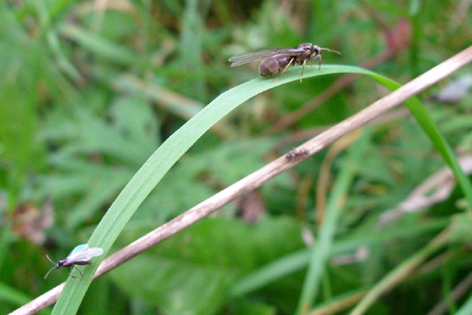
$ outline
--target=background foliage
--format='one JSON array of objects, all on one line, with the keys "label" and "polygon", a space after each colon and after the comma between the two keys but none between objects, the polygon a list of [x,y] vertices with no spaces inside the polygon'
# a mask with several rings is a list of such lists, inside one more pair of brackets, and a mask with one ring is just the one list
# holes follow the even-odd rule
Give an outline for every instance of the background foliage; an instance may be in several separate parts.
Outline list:
[{"label": "background foliage", "polygon": [[[113,200],[138,169],[164,140],[224,90],[258,75],[255,66],[230,68],[227,59],[233,55],[269,47],[290,47],[306,41],[341,51],[341,56],[324,52],[322,62],[372,66],[374,71],[404,83],[470,45],[472,18],[462,1],[395,2],[395,6],[383,1],[109,1],[6,1],[0,3],[0,201],[1,218],[0,261],[0,313],[10,312],[66,278],[66,272],[53,272],[47,280],[41,279],[51,266],[45,258],[46,252],[56,260],[65,257],[74,246],[85,242]],[[82,305],[80,314],[294,314],[302,290],[305,268],[295,268],[298,255],[302,255],[310,242],[305,236],[317,233],[324,204],[319,192],[332,187],[351,159],[343,151],[334,157],[324,151],[264,185],[250,202],[233,204],[93,283]],[[317,305],[334,301],[340,297],[372,286],[393,268],[409,258],[465,210],[458,189],[447,200],[379,228],[379,217],[406,199],[413,189],[445,165],[415,122],[400,112],[368,128],[362,145],[353,145],[362,158],[354,167],[356,171],[336,233],[335,248],[339,248],[323,277]],[[323,128],[346,118],[386,93],[370,79],[360,78],[293,124],[277,128],[282,120],[330,87],[337,78],[325,76],[276,88],[253,99],[220,122],[185,155],[144,202],[114,246],[120,248],[291,149]],[[461,228],[451,245],[369,309],[370,314],[427,313],[444,298],[451,313],[464,301],[450,299],[452,290],[467,276],[471,261],[466,244],[471,240],[467,228]],[[420,95],[447,141],[461,154],[471,150],[471,93],[451,104],[433,100],[442,86],[436,86]],[[276,271],[262,287],[241,289],[260,269],[275,263],[294,271],[278,279]],[[321,167],[330,160],[331,181],[319,181]],[[360,248],[368,251],[365,257],[348,256]],[[457,77],[471,72],[470,66],[457,73]]]}]

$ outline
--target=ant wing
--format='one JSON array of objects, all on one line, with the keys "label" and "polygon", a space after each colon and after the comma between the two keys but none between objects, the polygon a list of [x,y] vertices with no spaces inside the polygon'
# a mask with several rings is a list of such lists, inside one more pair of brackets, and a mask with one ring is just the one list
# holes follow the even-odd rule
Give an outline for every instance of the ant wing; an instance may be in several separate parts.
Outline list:
[{"label": "ant wing", "polygon": [[77,246],[70,252],[68,256],[72,256],[72,255],[85,249],[88,248],[88,244],[82,244]]},{"label": "ant wing", "polygon": [[86,243],[85,246],[80,245],[82,246],[77,250],[79,246],[75,248],[67,258],[66,258],[68,263],[73,263],[79,261],[89,261],[91,258],[99,256],[103,254],[103,249],[99,248],[95,248],[89,247]]},{"label": "ant wing", "polygon": [[243,54],[236,55],[228,59],[229,62],[232,62],[231,67],[237,66],[251,62],[260,60],[271,57],[292,56],[296,56],[306,54],[306,49],[300,48],[279,48],[273,49],[261,50]]}]

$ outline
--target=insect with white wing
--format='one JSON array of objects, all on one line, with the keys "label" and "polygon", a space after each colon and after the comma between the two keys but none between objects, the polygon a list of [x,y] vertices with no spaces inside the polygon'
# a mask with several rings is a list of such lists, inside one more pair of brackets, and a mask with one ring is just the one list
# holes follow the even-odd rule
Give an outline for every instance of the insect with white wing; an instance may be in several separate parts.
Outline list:
[{"label": "insect with white wing", "polygon": [[54,269],[58,269],[61,267],[66,267],[69,269],[73,267],[77,269],[83,278],[82,272],[81,274],[80,270],[75,265],[89,265],[93,263],[89,260],[103,254],[103,249],[99,248],[93,248],[88,246],[88,244],[83,244],[74,248],[66,258],[60,260],[56,263],[53,261],[46,255],[49,261],[55,265],[53,268],[51,268],[45,276],[44,279],[46,279],[50,272]]}]

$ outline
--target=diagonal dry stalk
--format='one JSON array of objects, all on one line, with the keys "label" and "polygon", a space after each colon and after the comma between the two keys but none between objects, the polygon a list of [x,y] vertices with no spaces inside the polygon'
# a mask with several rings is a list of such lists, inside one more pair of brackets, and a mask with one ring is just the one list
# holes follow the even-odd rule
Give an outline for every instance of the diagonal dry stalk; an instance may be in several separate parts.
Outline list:
[{"label": "diagonal dry stalk", "polygon": [[[232,201],[261,186],[265,182],[285,171],[302,161],[302,159],[295,161],[288,161],[282,156],[194,207],[127,246],[104,260],[93,278],[97,278],[110,271],[146,250],[202,219]],[[335,141],[369,122],[435,83],[472,61],[472,46],[430,70],[356,114],[306,142],[295,150],[308,150],[310,154],[306,158],[320,151]],[[11,315],[33,314],[56,302],[64,286],[63,283],[16,310]]]}]

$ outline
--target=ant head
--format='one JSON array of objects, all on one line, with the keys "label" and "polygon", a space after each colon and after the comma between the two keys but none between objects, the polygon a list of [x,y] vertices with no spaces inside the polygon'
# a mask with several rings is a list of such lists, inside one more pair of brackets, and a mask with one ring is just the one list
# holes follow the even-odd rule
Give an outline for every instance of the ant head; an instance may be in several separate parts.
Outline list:
[{"label": "ant head", "polygon": [[311,50],[311,54],[309,58],[311,60],[319,58],[321,58],[321,53],[324,49],[325,50],[339,54],[341,54],[340,52],[333,50],[332,50],[328,48],[320,48],[319,46],[315,45],[314,44]]},{"label": "ant head", "polygon": [[318,58],[318,57],[321,53],[321,49],[322,50],[319,46],[315,45],[314,44],[311,48],[311,53],[309,59],[313,59]]},{"label": "ant head", "polygon": [[54,264],[56,269],[59,269],[62,265],[61,260],[57,263],[56,263],[49,258],[48,255],[46,255],[47,259],[53,264]]}]

